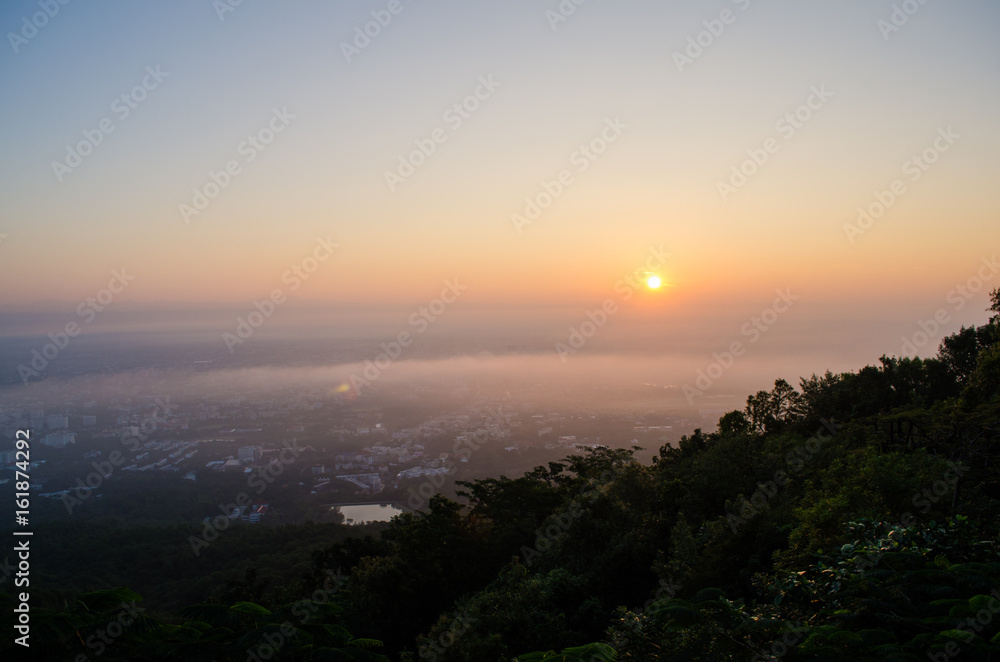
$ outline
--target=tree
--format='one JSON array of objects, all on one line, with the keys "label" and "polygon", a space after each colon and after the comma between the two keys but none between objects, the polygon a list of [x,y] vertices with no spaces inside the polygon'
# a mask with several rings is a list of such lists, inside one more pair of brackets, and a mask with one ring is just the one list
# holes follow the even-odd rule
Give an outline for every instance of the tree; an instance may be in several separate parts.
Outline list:
[{"label": "tree", "polygon": [[[989,325],[978,327],[962,327],[959,331],[944,338],[939,349],[938,357],[946,366],[960,384],[966,384],[975,370],[980,353],[996,343],[998,332],[996,324],[1000,322],[994,322]],[[1000,320],[1000,316],[994,316],[993,320]]]},{"label": "tree", "polygon": [[727,435],[736,435],[747,434],[750,430],[750,424],[744,412],[736,410],[727,413],[721,417],[718,424],[720,434]]},{"label": "tree", "polygon": [[802,396],[785,379],[777,379],[774,384],[774,388],[770,392],[760,391],[756,394],[748,397],[745,412],[745,417],[754,431],[761,434],[777,431],[793,420],[801,416],[802,410]]}]

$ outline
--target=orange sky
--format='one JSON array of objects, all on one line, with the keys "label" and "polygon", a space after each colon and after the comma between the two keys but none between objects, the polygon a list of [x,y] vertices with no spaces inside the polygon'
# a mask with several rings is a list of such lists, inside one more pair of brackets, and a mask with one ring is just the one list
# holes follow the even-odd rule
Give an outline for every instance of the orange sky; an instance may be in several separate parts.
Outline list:
[{"label": "orange sky", "polygon": [[[105,285],[113,268],[136,275],[119,302],[250,302],[278,288],[297,298],[417,306],[453,277],[469,286],[462,302],[470,305],[590,305],[605,298],[624,274],[641,268],[651,247],[671,254],[658,271],[670,286],[640,304],[681,314],[767,295],[788,286],[819,303],[842,308],[876,302],[906,325],[911,305],[933,308],[999,246],[997,95],[994,85],[999,8],[987,2],[924,6],[906,28],[886,38],[877,26],[886,8],[854,0],[836,5],[730,3],[739,18],[682,72],[674,58],[718,11],[693,2],[665,8],[640,2],[591,4],[554,29],[537,3],[515,1],[504,7],[414,6],[349,63],[339,46],[368,15],[360,4],[304,10],[246,5],[221,22],[199,2],[121,11],[112,19],[98,7],[68,11],[3,65],[5,88],[19,91],[4,108],[2,171],[4,208],[0,213],[0,302],[82,301]],[[73,172],[57,178],[52,167],[107,117],[115,126]],[[311,255],[320,236],[340,245],[294,292],[282,275]],[[149,66],[169,73],[123,118],[113,110],[121,94],[146,83]],[[186,219],[183,210],[232,162],[238,171],[203,211]],[[883,216],[859,235],[844,230],[896,183],[898,193]],[[539,217],[519,231],[514,216],[547,192],[558,191]],[[387,185],[386,172],[400,173],[400,159],[422,162],[396,186]],[[21,20],[16,9],[6,7],[5,25]],[[732,175],[740,168],[756,171],[743,182]],[[274,138],[258,150],[245,141]],[[943,151],[942,131],[957,135]],[[934,163],[913,169],[920,154]],[[121,44],[110,36],[135,35]]]}]

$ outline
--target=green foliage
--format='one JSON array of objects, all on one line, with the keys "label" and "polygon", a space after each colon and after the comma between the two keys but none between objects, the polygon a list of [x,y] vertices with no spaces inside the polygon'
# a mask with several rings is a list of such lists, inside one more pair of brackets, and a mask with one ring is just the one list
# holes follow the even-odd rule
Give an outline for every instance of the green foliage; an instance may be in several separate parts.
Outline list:
[{"label": "green foliage", "polygon": [[[242,662],[248,659],[278,659],[304,662],[318,660],[356,660],[360,662],[389,662],[389,658],[373,650],[383,647],[379,640],[354,638],[340,622],[341,610],[333,605],[305,600],[271,609],[249,602],[240,602],[229,606],[201,604],[181,609],[182,622],[169,622],[145,613],[141,597],[129,589],[118,588],[81,595],[63,610],[35,610],[32,614],[33,629],[31,650],[37,659],[163,660],[202,660]],[[6,639],[2,651],[13,653],[12,644]],[[10,596],[0,596],[5,606]]]},{"label": "green foliage", "polygon": [[[71,545],[79,558],[39,579],[41,604],[32,613],[41,659],[100,655],[102,660],[243,660],[271,645],[283,660],[388,660],[438,662],[508,662],[521,650],[520,660],[784,660],[919,660],[930,654],[957,660],[989,660],[1000,654],[1000,423],[1000,313],[988,325],[965,329],[943,340],[938,358],[885,357],[859,371],[802,378],[799,391],[783,380],[749,397],[745,409],[722,415],[717,433],[695,432],[659,449],[650,467],[637,462],[634,449],[596,449],[536,468],[517,478],[495,477],[459,483],[458,501],[435,495],[423,512],[406,514],[363,539],[338,527],[233,528],[196,558],[184,547],[190,528],[123,528],[110,523],[63,524],[44,533],[64,560]],[[130,625],[109,645],[95,637],[125,610]],[[122,576],[141,592],[157,591],[156,609],[146,613],[137,594],[117,587]],[[314,592],[340,570],[347,572],[335,588]],[[12,597],[4,595],[5,625],[11,631]],[[38,566],[58,569],[39,547]],[[1000,312],[999,290],[992,293],[993,312]]]},{"label": "green foliage", "polygon": [[202,527],[123,525],[119,522],[98,520],[48,523],[35,526],[35,535],[46,543],[32,548],[32,603],[56,608],[82,593],[124,585],[147,597],[147,607],[152,610],[174,612],[183,606],[198,602],[235,603],[243,600],[266,605],[294,600],[305,594],[311,586],[302,579],[313,569],[312,554],[332,545],[365,534],[360,528],[328,524],[287,525],[278,529],[256,525],[232,526],[221,533],[217,539],[195,556],[188,541],[190,536],[202,534]]},{"label": "green foliage", "polygon": [[1000,324],[1000,288],[995,288],[990,294],[990,298],[991,306],[986,310],[990,312],[996,313],[989,318],[990,325],[995,325]]},{"label": "green foliage", "polygon": [[594,643],[583,646],[567,648],[560,653],[554,651],[530,653],[516,657],[518,662],[615,662],[617,655],[616,651],[606,644]]}]

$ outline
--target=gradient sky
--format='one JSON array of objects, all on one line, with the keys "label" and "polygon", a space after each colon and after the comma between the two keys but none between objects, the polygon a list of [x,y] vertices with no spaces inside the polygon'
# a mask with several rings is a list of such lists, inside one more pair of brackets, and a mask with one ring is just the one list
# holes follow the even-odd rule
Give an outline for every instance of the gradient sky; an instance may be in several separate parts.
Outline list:
[{"label": "gradient sky", "polygon": [[[282,273],[312,253],[318,237],[329,237],[341,247],[295,294],[320,301],[416,305],[438,292],[447,277],[466,283],[468,305],[600,303],[622,275],[641,267],[651,247],[663,247],[672,257],[660,271],[671,287],[639,303],[679,313],[749,299],[768,301],[776,288],[792,288],[819,310],[871,310],[911,327],[914,311],[932,312],[1000,246],[998,182],[1000,145],[1000,5],[990,0],[927,3],[887,37],[877,22],[891,20],[894,3],[881,0],[655,2],[651,0],[588,0],[552,29],[557,0],[482,2],[401,0],[402,10],[348,63],[341,46],[390,2],[244,2],[221,16],[210,0],[68,2],[16,51],[10,37],[40,10],[38,2],[8,1],[0,9],[4,41],[0,51],[0,303],[85,300],[108,282],[112,269],[127,268],[136,278],[119,298],[134,302],[248,302],[282,286]],[[565,168],[575,180],[535,222],[518,233],[511,218]],[[243,169],[201,214],[184,223],[179,208],[234,158]],[[448,139],[392,193],[384,174],[440,127]],[[871,228],[850,242],[843,228],[898,178],[907,189]],[[770,138],[780,149],[725,202],[716,184]],[[51,164],[109,117],[115,129],[60,183]],[[267,125],[277,107],[296,116],[251,163],[237,151],[241,143]],[[902,168],[949,127],[961,137],[914,183]],[[673,57],[726,9],[734,20],[681,72]],[[583,173],[570,160],[615,117],[627,128]],[[123,120],[113,110],[114,100],[142,82],[148,66],[170,74]],[[501,84],[458,129],[443,114],[474,91],[481,76]],[[775,125],[823,86],[833,94],[790,138]]]}]

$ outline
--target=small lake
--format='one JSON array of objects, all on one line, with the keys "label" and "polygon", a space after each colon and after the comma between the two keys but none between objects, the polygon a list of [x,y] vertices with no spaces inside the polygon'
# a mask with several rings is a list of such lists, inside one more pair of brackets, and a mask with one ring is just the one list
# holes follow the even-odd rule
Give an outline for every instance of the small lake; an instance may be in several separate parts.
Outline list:
[{"label": "small lake", "polygon": [[391,518],[404,512],[403,510],[392,504],[369,503],[371,504],[364,504],[334,505],[330,509],[338,509],[344,517],[347,524],[364,524],[374,522],[389,522]]}]

